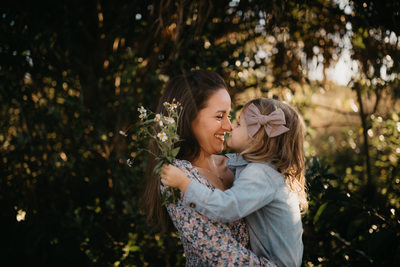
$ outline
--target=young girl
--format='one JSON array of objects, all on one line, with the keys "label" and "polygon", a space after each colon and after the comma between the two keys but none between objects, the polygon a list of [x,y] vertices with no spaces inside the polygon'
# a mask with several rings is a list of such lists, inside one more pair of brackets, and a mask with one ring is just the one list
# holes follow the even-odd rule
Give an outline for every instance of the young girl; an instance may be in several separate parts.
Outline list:
[{"label": "young girl", "polygon": [[[245,105],[242,112],[227,141],[227,145],[239,154],[228,154],[228,167],[235,172],[235,179],[232,187],[224,192],[218,189],[212,190],[197,182],[188,178],[181,170],[171,165],[164,166],[161,175],[161,180],[164,185],[179,188],[183,194],[183,202],[214,221],[229,222],[245,217],[249,230],[251,248],[257,255],[266,257],[274,261],[279,266],[301,266],[303,252],[301,211],[307,208],[305,188],[303,138],[304,140],[304,124],[298,113],[292,108],[286,104],[272,99],[260,98],[251,101]],[[206,170],[214,173],[216,170]]]}]

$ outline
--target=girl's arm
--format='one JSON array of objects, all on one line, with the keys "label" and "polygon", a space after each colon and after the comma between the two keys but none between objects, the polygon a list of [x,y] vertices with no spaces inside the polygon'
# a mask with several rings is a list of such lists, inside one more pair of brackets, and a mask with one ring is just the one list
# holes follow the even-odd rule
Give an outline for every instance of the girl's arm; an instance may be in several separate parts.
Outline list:
[{"label": "girl's arm", "polygon": [[[199,257],[204,264],[212,266],[277,266],[274,263],[263,257],[256,256],[253,252],[246,248],[233,237],[228,226],[222,223],[212,221],[205,216],[198,213],[194,210],[184,205],[180,199],[174,204],[170,204],[166,206],[168,212],[183,242],[187,241],[196,253],[196,257]],[[178,167],[184,169],[184,167],[178,165]],[[165,186],[160,187],[164,190]],[[186,177],[188,180],[194,181]]]},{"label": "girl's arm", "polygon": [[269,176],[266,175],[265,166],[253,164],[245,168],[234,182],[233,187],[224,191],[217,189],[213,191],[205,186],[195,181],[191,181],[187,188],[182,200],[184,204],[194,208],[195,210],[213,220],[223,222],[231,222],[244,217],[250,214],[268,204],[273,198],[275,191],[274,187]]},{"label": "girl's arm", "polygon": [[203,262],[207,262],[211,266],[226,266],[230,265],[235,266],[276,266],[264,257],[259,257],[241,244],[232,236],[228,227],[222,223],[213,222],[206,217],[201,215],[194,210],[185,206],[181,203],[175,204],[168,204],[167,209],[180,236],[186,240]]}]

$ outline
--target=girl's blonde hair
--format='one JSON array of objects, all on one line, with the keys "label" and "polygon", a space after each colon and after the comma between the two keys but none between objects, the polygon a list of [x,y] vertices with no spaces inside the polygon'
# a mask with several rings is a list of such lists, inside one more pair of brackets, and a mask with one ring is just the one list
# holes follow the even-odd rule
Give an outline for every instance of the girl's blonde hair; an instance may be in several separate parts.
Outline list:
[{"label": "girl's blonde hair", "polygon": [[254,104],[259,110],[262,115],[267,115],[278,108],[282,109],[285,115],[286,124],[284,125],[290,130],[276,137],[269,138],[262,126],[253,137],[250,137],[245,150],[240,153],[246,161],[253,162],[270,162],[277,167],[279,171],[283,174],[290,189],[298,194],[300,205],[302,212],[306,211],[308,207],[305,180],[305,169],[304,150],[303,146],[305,126],[302,117],[293,108],[286,104],[277,100],[263,98],[260,98],[249,101],[243,108],[243,113],[250,104]]}]

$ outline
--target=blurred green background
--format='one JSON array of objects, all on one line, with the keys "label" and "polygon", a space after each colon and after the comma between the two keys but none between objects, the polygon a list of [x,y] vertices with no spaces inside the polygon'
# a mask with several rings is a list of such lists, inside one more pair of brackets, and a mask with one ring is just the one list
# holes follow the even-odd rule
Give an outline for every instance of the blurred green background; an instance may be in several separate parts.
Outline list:
[{"label": "blurred green background", "polygon": [[[2,247],[0,254],[0,266],[185,266],[183,250],[176,232],[160,234],[145,222],[138,200],[144,184],[145,155],[137,152],[147,144],[135,136],[138,125],[138,104],[154,109],[163,85],[172,76],[197,68],[216,70],[227,82],[235,108],[257,96],[276,98],[295,106],[303,115],[307,125],[306,152],[310,209],[304,217],[304,266],[400,266],[400,175],[398,164],[400,153],[400,63],[400,2],[396,0],[349,1],[345,0],[280,1],[274,0],[190,1],[186,0],[136,1],[74,1],[15,1],[6,7],[1,7],[0,78],[0,214]],[[127,166],[126,160],[133,158],[133,167]],[[128,137],[119,134],[119,130],[128,131]]]}]

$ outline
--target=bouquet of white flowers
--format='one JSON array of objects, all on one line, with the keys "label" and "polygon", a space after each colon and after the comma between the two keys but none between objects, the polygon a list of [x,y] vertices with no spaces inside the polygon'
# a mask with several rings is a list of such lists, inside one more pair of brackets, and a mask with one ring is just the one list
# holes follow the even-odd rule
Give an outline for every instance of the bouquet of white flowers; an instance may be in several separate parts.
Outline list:
[{"label": "bouquet of white flowers", "polygon": [[[167,115],[157,114],[140,106],[138,109],[140,116],[142,126],[139,131],[139,136],[148,137],[153,138],[160,151],[160,155],[156,155],[150,151],[147,150],[150,154],[151,152],[158,162],[154,169],[155,174],[160,174],[161,169],[164,164],[172,164],[179,152],[180,147],[175,147],[176,143],[181,140],[177,132],[179,118],[182,111],[181,104],[173,99],[172,103],[165,102],[164,106],[167,111]],[[170,203],[174,203],[180,196],[179,190],[173,188],[167,187],[162,196],[163,200],[163,205]]]}]

